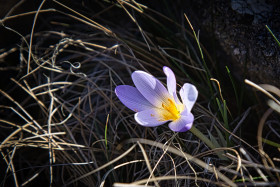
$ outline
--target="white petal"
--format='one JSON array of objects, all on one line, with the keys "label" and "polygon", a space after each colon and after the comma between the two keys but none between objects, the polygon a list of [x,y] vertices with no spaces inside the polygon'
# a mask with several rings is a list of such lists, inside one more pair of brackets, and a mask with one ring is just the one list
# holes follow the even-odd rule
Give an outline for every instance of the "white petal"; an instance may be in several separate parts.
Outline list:
[{"label": "white petal", "polygon": [[187,83],[185,83],[181,89],[180,92],[181,100],[182,98],[183,103],[188,110],[188,111],[192,111],[191,110],[196,101],[198,96],[198,92],[195,86],[191,84]]},{"label": "white petal", "polygon": [[162,109],[152,108],[154,109],[150,109],[146,110],[136,113],[134,117],[135,117],[136,122],[143,126],[152,127],[160,125],[166,123],[167,121],[162,120],[162,117],[160,115],[160,111],[158,111]]}]

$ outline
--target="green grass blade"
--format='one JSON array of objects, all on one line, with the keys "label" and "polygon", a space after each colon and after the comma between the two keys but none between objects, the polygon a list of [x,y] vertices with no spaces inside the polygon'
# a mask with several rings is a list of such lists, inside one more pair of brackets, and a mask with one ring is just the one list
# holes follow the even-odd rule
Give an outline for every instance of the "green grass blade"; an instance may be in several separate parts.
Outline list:
[{"label": "green grass blade", "polygon": [[269,25],[265,25],[268,30],[275,40],[280,47],[280,42],[279,41],[276,37],[268,26]]},{"label": "green grass blade", "polygon": [[227,145],[226,140],[223,135],[221,131],[215,126],[214,127],[217,132],[221,143],[223,147],[226,147]]},{"label": "green grass blade", "polygon": [[238,95],[236,86],[230,71],[228,67],[226,65],[226,69],[229,77],[234,90],[235,95],[237,104],[238,106],[239,109],[240,107],[240,103]]},{"label": "green grass blade", "polygon": [[[224,127],[228,130],[230,130],[229,127],[228,122],[227,107],[226,102],[227,101],[223,100],[223,107],[221,104],[218,98],[216,98],[217,104],[223,119],[224,123]],[[225,132],[226,139],[227,141],[227,145],[229,145],[229,133]]]},{"label": "green grass blade", "polygon": [[267,144],[273,146],[277,148],[280,148],[280,144],[272,141],[270,140],[269,140],[262,138],[262,141]]},{"label": "green grass blade", "polygon": [[109,113],[107,116],[105,128],[105,141],[106,149],[108,149],[108,144],[107,133],[108,125],[109,117]]}]

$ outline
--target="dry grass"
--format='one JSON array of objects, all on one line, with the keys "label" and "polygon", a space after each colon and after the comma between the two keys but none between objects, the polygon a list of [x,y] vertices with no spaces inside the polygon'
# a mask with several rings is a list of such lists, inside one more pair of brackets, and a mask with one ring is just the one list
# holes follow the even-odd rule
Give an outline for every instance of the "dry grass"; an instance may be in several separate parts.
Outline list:
[{"label": "dry grass", "polygon": [[[1,186],[12,184],[16,186],[24,186],[40,184],[44,181],[47,186],[109,186],[229,186],[276,186],[279,181],[279,157],[270,155],[265,152],[262,129],[273,110],[268,109],[259,122],[258,137],[258,146],[251,145],[237,136],[240,127],[251,113],[251,106],[238,116],[229,118],[229,124],[233,130],[228,130],[213,101],[221,94],[221,90],[207,78],[214,67],[207,69],[192,44],[193,34],[184,27],[160,13],[134,1],[118,0],[114,3],[96,0],[95,4],[102,8],[92,18],[78,13],[83,6],[74,8],[56,1],[52,7],[44,8],[46,2],[44,0],[37,10],[15,15],[9,15],[1,21],[3,27],[19,34],[20,33],[5,23],[29,15],[33,16],[33,26],[30,34],[21,37],[21,45],[1,50],[0,58],[5,62],[5,57],[17,53],[20,57],[17,67],[11,67],[18,73],[16,77],[10,79],[8,88],[0,91],[2,95],[0,108],[1,142],[0,149],[2,157]],[[186,82],[192,82],[199,88],[200,98],[193,111],[196,118],[194,125],[214,143],[217,149],[211,149],[191,133],[172,133],[165,124],[157,128],[145,128],[136,124],[132,112],[123,106],[114,94],[114,87],[121,84],[131,84],[130,74],[137,69],[142,69],[155,75],[165,82],[161,68],[165,65],[170,66],[176,73],[179,86]],[[160,28],[171,23],[176,29],[176,33],[167,38],[155,35],[156,31],[141,28],[148,22]],[[273,121],[268,132],[279,138],[279,121]],[[36,31],[41,19],[46,17],[49,29]],[[123,16],[125,27],[115,22],[119,15]],[[203,47],[207,62],[214,63]],[[263,87],[267,90],[273,92],[269,86]],[[273,106],[279,107],[276,99]],[[2,71],[7,71],[10,67],[5,67]],[[226,141],[226,133],[230,142]],[[209,84],[213,92],[209,91]],[[169,35],[171,30],[166,29]],[[165,23],[159,21],[164,19]]]}]

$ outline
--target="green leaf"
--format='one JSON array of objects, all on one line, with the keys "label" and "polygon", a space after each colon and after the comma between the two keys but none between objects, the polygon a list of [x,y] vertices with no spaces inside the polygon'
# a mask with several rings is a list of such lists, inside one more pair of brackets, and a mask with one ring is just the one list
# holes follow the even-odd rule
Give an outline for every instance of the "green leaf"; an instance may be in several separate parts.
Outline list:
[{"label": "green leaf", "polygon": [[207,130],[208,133],[211,141],[214,145],[217,149],[218,148],[222,147],[217,141],[213,135],[212,135],[210,131]]},{"label": "green leaf", "polygon": [[215,126],[214,127],[218,134],[218,136],[221,142],[223,147],[227,147],[227,143],[226,140],[219,129]]}]

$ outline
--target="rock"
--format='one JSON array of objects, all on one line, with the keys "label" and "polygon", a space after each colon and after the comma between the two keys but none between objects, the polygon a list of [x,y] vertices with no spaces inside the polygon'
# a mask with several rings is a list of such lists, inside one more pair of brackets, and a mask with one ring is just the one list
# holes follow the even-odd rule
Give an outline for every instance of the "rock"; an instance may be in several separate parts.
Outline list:
[{"label": "rock", "polygon": [[[229,1],[219,0],[206,1],[200,0],[190,0],[190,5],[187,13],[190,19],[194,24],[196,29],[202,29],[200,36],[207,36],[214,37],[219,45],[225,53],[224,55],[220,55],[221,58],[216,60],[228,60],[222,65],[231,65],[236,75],[241,79],[247,78],[257,83],[265,83],[274,85],[280,87],[280,48],[265,26],[268,25],[278,39],[280,39],[280,22],[279,18],[280,14],[280,2],[276,0],[267,1],[263,0],[233,0]],[[208,42],[212,40],[211,38],[207,38],[204,42]]]},{"label": "rock", "polygon": [[254,16],[253,24],[256,24],[267,18],[273,10],[273,8],[271,5],[267,4],[265,0],[231,0],[231,8],[239,13],[244,15],[247,14]]}]

